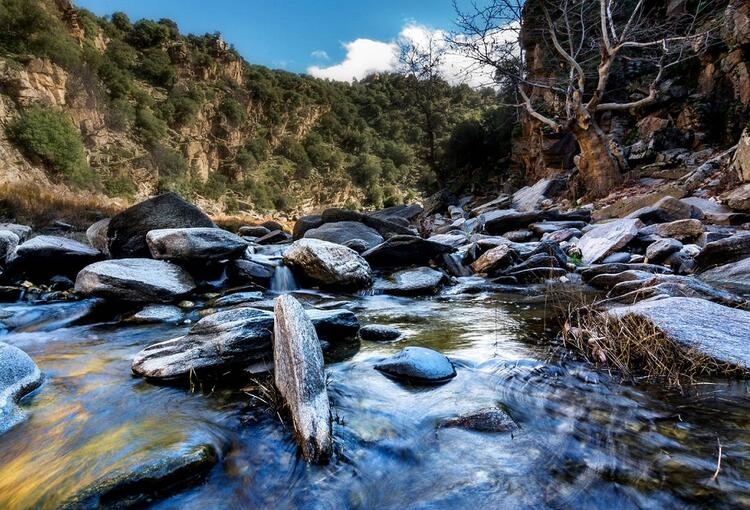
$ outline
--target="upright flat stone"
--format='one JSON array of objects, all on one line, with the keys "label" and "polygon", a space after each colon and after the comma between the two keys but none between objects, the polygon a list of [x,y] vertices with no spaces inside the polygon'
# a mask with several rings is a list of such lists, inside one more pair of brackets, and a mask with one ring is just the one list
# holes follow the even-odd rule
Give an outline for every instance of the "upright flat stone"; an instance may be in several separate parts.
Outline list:
[{"label": "upright flat stone", "polygon": [[331,423],[330,405],[326,388],[323,356],[320,344],[314,328],[298,301],[290,295],[284,295],[277,298],[275,305],[274,348],[274,372],[275,382],[291,413],[296,437],[304,458],[307,462],[322,463],[327,462],[332,452]]},{"label": "upright flat stone", "polygon": [[151,255],[156,259],[161,259],[185,261],[213,261],[227,259],[233,259],[241,257],[249,244],[239,236],[223,229],[207,227],[190,228],[157,229],[147,232],[146,239]]},{"label": "upright flat stone", "polygon": [[114,258],[143,257],[150,257],[150,252],[146,240],[146,236],[149,231],[158,229],[200,227],[216,227],[209,217],[198,208],[184,200],[174,193],[169,192],[149,199],[134,205],[113,217],[110,221],[107,233],[109,244],[109,253]]},{"label": "upright flat stone", "polygon": [[86,236],[91,246],[103,253],[108,255],[109,253],[107,233],[109,225],[110,218],[105,218],[92,224],[86,231]]},{"label": "upright flat stone", "polygon": [[19,399],[38,387],[42,381],[42,374],[32,359],[23,351],[6,343],[0,342],[0,433],[4,432],[20,421],[24,417],[16,405]]},{"label": "upright flat stone", "polygon": [[624,247],[637,235],[638,231],[642,224],[638,219],[619,219],[595,227],[582,236],[576,245],[581,249],[583,261],[588,264],[596,263],[602,259],[608,254],[619,250]]},{"label": "upright flat stone", "polygon": [[271,333],[274,321],[272,313],[252,308],[236,308],[212,314],[198,321],[190,330],[187,335],[150,345],[137,354],[132,363],[132,370],[135,374],[152,379],[167,379],[184,378],[192,372],[203,372],[216,373],[230,369],[241,368],[248,364],[270,357],[271,351]]},{"label": "upright flat stone", "polygon": [[295,270],[295,272],[305,279],[319,285],[342,288],[360,288],[368,286],[371,281],[371,269],[367,262],[353,250],[344,246],[316,239],[304,238],[294,242],[284,255],[284,262]]},{"label": "upright flat stone", "polygon": [[629,316],[635,316],[647,321],[675,342],[685,347],[694,349],[718,361],[744,367],[750,367],[750,351],[748,347],[750,340],[750,312],[728,307],[698,298],[673,297],[651,301],[643,301],[634,305],[611,309],[608,313],[615,318],[623,318]]},{"label": "upright flat stone", "polygon": [[192,278],[184,269],[168,262],[149,259],[120,259],[103,261],[92,264],[81,270],[76,279],[75,290],[82,294],[124,301],[139,302],[171,302],[195,290],[195,284]]}]

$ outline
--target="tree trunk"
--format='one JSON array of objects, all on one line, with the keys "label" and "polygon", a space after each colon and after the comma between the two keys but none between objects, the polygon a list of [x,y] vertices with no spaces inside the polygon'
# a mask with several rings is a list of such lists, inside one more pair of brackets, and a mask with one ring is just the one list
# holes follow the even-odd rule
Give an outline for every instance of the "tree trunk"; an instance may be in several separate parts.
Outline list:
[{"label": "tree trunk", "polygon": [[590,120],[584,129],[580,124],[574,123],[572,127],[572,131],[580,148],[580,155],[576,156],[575,163],[579,170],[585,185],[592,197],[601,197],[607,194],[622,181],[621,165],[610,149],[606,135],[594,121]]}]

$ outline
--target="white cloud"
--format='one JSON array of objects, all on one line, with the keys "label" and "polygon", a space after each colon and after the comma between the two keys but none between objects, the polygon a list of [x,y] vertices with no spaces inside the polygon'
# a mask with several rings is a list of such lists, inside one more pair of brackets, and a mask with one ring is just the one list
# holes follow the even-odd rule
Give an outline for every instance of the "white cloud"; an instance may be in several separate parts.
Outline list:
[{"label": "white cloud", "polygon": [[330,58],[327,52],[323,50],[316,50],[312,52],[311,53],[311,57],[316,59],[323,60],[330,60]]},{"label": "white cloud", "polygon": [[475,62],[463,55],[453,52],[447,48],[446,32],[410,22],[402,28],[395,41],[379,41],[361,38],[345,44],[346,56],[342,62],[326,67],[312,66],[306,71],[312,76],[340,81],[351,81],[355,79],[361,79],[370,74],[381,72],[393,72],[399,69],[399,42],[406,42],[422,48],[432,39],[433,43],[446,50],[440,70],[444,78],[452,84],[466,83],[473,87],[488,86],[493,84],[491,67],[478,68]]}]

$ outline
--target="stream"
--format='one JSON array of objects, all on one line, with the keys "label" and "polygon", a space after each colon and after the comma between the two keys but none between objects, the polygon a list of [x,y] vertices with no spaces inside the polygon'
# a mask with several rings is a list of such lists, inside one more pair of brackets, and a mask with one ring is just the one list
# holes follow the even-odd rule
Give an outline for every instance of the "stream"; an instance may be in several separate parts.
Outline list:
[{"label": "stream", "polygon": [[[557,348],[546,322],[544,301],[513,294],[488,293],[415,299],[376,295],[333,295],[304,291],[297,296],[309,305],[350,308],[363,324],[390,324],[405,332],[404,338],[388,344],[362,341],[327,356],[328,389],[333,411],[334,457],[328,466],[306,465],[298,455],[290,427],[253,392],[233,386],[195,381],[188,387],[159,386],[131,375],[132,356],[149,344],[185,334],[190,324],[138,324],[122,320],[118,313],[90,300],[52,303],[17,303],[0,307],[0,340],[27,351],[46,375],[44,384],[21,402],[27,419],[0,436],[0,507],[5,509],[58,508],[102,481],[153,465],[154,460],[183,455],[201,445],[212,444],[220,459],[203,478],[171,489],[163,498],[148,502],[155,509],[210,508],[416,509],[589,508],[750,508],[750,395],[747,383],[708,379],[681,390],[653,384],[625,384]],[[433,348],[449,356],[458,376],[439,387],[414,387],[386,378],[372,367],[379,361],[411,345]],[[489,407],[502,407],[519,427],[511,432],[481,432],[440,425],[444,420]],[[721,468],[714,478],[721,443]]]}]

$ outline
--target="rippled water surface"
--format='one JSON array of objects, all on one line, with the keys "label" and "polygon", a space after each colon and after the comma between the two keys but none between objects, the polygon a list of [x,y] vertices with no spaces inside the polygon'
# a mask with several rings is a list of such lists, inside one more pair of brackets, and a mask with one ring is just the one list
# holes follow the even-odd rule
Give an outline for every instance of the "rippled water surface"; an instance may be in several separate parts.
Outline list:
[{"label": "rippled water surface", "polygon": [[[579,362],[562,360],[545,336],[544,307],[509,294],[422,299],[332,296],[356,313],[362,323],[391,323],[406,332],[405,339],[389,344],[362,342],[326,365],[334,418],[335,459],[327,466],[308,466],[299,459],[289,425],[244,391],[196,383],[182,388],[153,385],[130,375],[130,360],[144,346],[183,334],[189,326],[116,323],[112,311],[91,313],[93,302],[36,305],[18,304],[0,308],[0,320],[7,330],[0,339],[28,351],[46,375],[45,385],[22,402],[29,418],[0,437],[0,508],[55,508],[89,488],[160,459],[178,457],[202,445],[213,445],[221,458],[202,481],[174,489],[164,498],[150,503],[156,508],[395,508],[435,509],[560,508],[750,508],[750,394],[745,383],[708,380],[683,393],[653,385],[623,385]],[[376,362],[408,345],[419,345],[443,351],[456,365],[458,377],[439,387],[412,387],[390,380],[372,368]],[[512,432],[492,433],[439,427],[444,420],[487,407],[502,407],[520,427]],[[722,447],[721,470],[716,472],[719,441]]]}]

